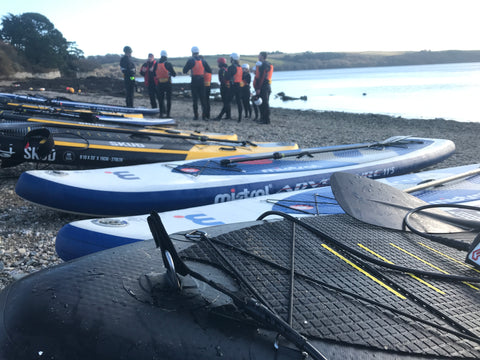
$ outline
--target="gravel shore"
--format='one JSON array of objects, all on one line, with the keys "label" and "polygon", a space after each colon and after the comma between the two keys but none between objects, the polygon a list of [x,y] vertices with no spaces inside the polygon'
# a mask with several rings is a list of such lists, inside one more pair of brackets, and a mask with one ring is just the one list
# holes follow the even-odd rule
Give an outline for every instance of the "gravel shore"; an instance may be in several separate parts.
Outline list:
[{"label": "gravel shore", "polygon": [[[175,98],[173,102],[171,115],[177,120],[178,127],[184,129],[225,133],[237,133],[240,139],[255,141],[296,141],[301,148],[383,140],[391,136],[402,135],[450,139],[456,143],[456,154],[434,167],[438,168],[462,165],[479,162],[478,152],[480,123],[464,123],[440,119],[425,120],[409,119],[372,114],[353,114],[349,113],[288,110],[275,108],[271,111],[271,125],[260,125],[247,118],[238,124],[236,108],[232,107],[233,120],[212,121],[192,120],[193,114],[191,100]],[[17,179],[23,171],[35,168],[35,165],[25,164],[12,168],[0,169],[0,188],[2,200],[0,206],[0,289],[4,288],[7,284],[28,274],[61,262],[55,254],[55,236],[59,229],[67,223],[83,217],[63,213],[40,207],[23,200],[16,195],[14,190]],[[124,105],[124,99],[100,94],[68,94],[69,99],[81,101]],[[149,101],[145,95],[137,94],[135,100],[135,106],[149,107]],[[221,103],[212,101],[212,117],[220,113]],[[41,94],[49,97],[68,96],[65,94],[46,91]]]}]

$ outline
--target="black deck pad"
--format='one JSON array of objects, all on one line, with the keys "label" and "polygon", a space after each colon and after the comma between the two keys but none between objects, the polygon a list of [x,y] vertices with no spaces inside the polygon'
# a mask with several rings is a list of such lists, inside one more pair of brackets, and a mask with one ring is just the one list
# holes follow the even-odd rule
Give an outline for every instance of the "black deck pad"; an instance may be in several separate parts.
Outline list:
[{"label": "black deck pad", "polygon": [[[432,356],[480,358],[480,344],[454,334],[464,332],[473,337],[480,337],[480,284],[447,281],[414,276],[367,263],[339,248],[325,237],[319,237],[300,225],[285,220],[255,226],[214,237],[213,242],[234,269],[244,277],[271,309],[287,321],[290,301],[290,279],[292,239],[295,243],[294,258],[295,273],[293,299],[292,326],[307,337],[320,339],[386,351]],[[414,234],[384,229],[362,223],[346,215],[303,218],[301,221],[320,230],[330,237],[370,256],[399,265],[439,273],[480,277],[480,273],[464,263],[466,253],[446,247]],[[225,259],[219,259],[208,243],[202,242],[180,254],[186,257],[225,265]],[[413,316],[413,319],[366,301],[370,300]],[[416,319],[424,320],[440,326],[436,329]],[[313,282],[308,276],[324,284]]]},{"label": "black deck pad", "polygon": [[[203,229],[212,235],[201,238],[187,237],[180,233],[170,236],[179,255],[190,268],[235,293],[254,297],[276,313],[330,359],[471,359],[480,359],[480,338],[479,285],[412,276],[367,263],[338,245],[345,244],[365,254],[401,265],[435,272],[480,277],[480,273],[464,265],[465,253],[440,245],[411,233],[389,230],[362,223],[346,215],[325,216],[235,224]],[[33,274],[13,283],[0,293],[0,358],[8,360],[53,359],[213,359],[222,356],[226,359],[302,359],[300,351],[283,337],[279,338],[280,352],[275,352],[273,345],[279,330],[271,331],[267,324],[258,324],[233,305],[229,297],[189,276],[182,280],[182,292],[152,285],[157,277],[161,285],[165,271],[160,251],[151,239],[92,254]],[[317,230],[313,231],[293,221],[300,221]],[[295,272],[292,280],[292,263]]]}]

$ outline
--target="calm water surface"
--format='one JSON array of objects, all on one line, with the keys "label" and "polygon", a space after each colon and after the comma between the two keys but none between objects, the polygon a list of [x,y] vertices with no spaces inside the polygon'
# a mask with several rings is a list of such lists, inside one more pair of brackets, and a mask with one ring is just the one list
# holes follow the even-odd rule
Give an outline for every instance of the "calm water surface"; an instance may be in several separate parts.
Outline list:
[{"label": "calm water surface", "polygon": [[[341,69],[274,72],[272,88],[271,106],[301,110],[340,111],[359,113],[374,113],[422,119],[440,118],[465,122],[480,122],[480,112],[478,102],[480,94],[480,63],[463,63],[455,64],[384,67]],[[293,97],[307,96],[307,100],[283,101],[274,95],[282,91],[287,95]],[[176,77],[175,82],[184,82],[186,77]],[[219,81],[214,77],[213,81]]]}]

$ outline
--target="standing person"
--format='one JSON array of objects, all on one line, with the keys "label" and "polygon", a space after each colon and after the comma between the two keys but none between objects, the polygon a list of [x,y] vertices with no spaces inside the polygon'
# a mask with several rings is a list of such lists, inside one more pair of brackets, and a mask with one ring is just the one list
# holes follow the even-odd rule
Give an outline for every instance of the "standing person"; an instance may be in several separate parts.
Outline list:
[{"label": "standing person", "polygon": [[198,47],[194,46],[191,50],[193,56],[188,60],[183,69],[183,73],[186,74],[191,70],[191,87],[193,106],[194,116],[194,120],[198,120],[199,116],[198,111],[198,101],[199,99],[201,104],[202,110],[202,119],[207,120],[205,100],[204,74],[212,72],[210,67],[206,61],[199,55],[199,51]]},{"label": "standing person", "polygon": [[250,90],[251,76],[249,66],[246,62],[245,64],[242,64],[242,69],[243,73],[242,75],[241,92],[241,96],[243,104],[245,116],[246,120],[250,118],[252,114],[252,108],[250,104]]},{"label": "standing person", "polygon": [[205,115],[207,119],[210,119],[210,101],[211,89],[211,85],[212,73],[205,72],[204,75],[205,98]]},{"label": "standing person", "polygon": [[156,93],[156,83],[154,70],[157,63],[155,59],[153,54],[150,53],[147,60],[140,69],[140,73],[144,78],[144,84],[148,91],[149,96],[152,109],[153,108],[157,108]]},{"label": "standing person", "polygon": [[239,63],[239,55],[236,53],[232,53],[230,57],[231,61],[231,65],[228,67],[228,71],[229,77],[231,81],[231,98],[235,97],[236,102],[238,111],[238,118],[237,122],[241,122],[242,116],[242,108],[241,89],[240,89],[242,81],[243,71]]},{"label": "standing person", "polygon": [[[160,117],[166,116],[167,118],[170,117],[171,105],[172,88],[172,84],[171,77],[175,77],[176,73],[171,63],[167,59],[167,52],[164,50],[162,50],[160,59],[156,65],[155,70],[155,77],[157,84],[157,93],[160,110]],[[165,99],[166,101],[166,109],[165,106]]]},{"label": "standing person", "polygon": [[223,57],[219,57],[217,60],[218,68],[219,66],[218,75],[220,86],[220,93],[223,105],[222,109],[219,115],[215,119],[220,121],[225,113],[227,119],[231,119],[231,104],[230,85],[230,81],[227,70],[228,67],[226,63],[226,59]]},{"label": "standing person", "polygon": [[133,107],[133,102],[135,86],[135,77],[136,67],[131,58],[132,50],[130,46],[125,46],[123,50],[124,54],[120,61],[120,67],[122,72],[124,76],[124,82],[126,94],[126,107]]},{"label": "standing person", "polygon": [[271,83],[273,71],[273,66],[267,60],[267,52],[260,52],[258,59],[261,64],[256,66],[256,70],[253,87],[254,86],[256,96],[262,99],[259,106],[260,114],[260,123],[266,124],[270,124],[270,114],[269,99],[271,92]]}]

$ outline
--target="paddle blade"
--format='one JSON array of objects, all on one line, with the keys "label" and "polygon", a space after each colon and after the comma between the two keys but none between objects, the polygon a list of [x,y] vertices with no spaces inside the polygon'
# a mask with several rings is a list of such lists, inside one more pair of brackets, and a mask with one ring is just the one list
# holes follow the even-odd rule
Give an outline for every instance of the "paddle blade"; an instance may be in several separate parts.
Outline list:
[{"label": "paddle blade", "polygon": [[[403,222],[406,214],[411,210],[428,204],[427,203],[409,194],[390,186],[365,177],[347,173],[337,172],[332,175],[330,179],[332,190],[337,201],[344,211],[351,216],[359,220],[367,223],[392,229],[404,230]],[[457,227],[451,226],[442,221],[436,220],[430,216],[414,214],[410,221],[417,229],[426,232],[442,233],[457,232],[461,230]],[[435,213],[448,215],[436,209]]]}]

